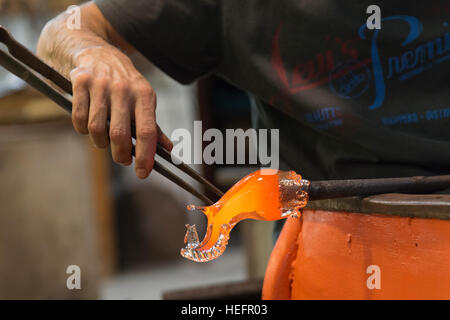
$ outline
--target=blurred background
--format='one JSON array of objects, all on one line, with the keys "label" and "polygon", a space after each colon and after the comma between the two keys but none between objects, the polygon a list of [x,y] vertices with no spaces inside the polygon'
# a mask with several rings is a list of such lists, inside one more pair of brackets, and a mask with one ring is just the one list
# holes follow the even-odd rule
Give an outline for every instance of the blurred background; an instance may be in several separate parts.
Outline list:
[{"label": "blurred background", "polygon": [[[201,238],[205,232],[205,219],[201,213],[187,213],[186,204],[201,204],[194,198],[158,174],[153,172],[144,182],[136,178],[132,167],[122,167],[112,163],[109,151],[95,149],[87,137],[78,136],[72,128],[70,117],[49,100],[0,67],[0,299],[129,299],[258,297],[261,287],[261,282],[272,247],[271,222],[244,221],[233,229],[227,251],[215,261],[200,264],[183,259],[179,254],[185,232],[185,223],[196,224]],[[157,119],[160,126],[168,136],[177,128],[185,128],[192,131],[194,120],[202,120],[203,129],[247,128],[251,127],[250,114],[250,102],[247,95],[219,78],[207,77],[189,86],[181,86],[166,76],[137,54],[133,59],[137,67],[148,78],[158,95]],[[0,24],[8,28],[15,38],[34,52],[39,34],[46,21],[70,6],[81,2],[60,0],[0,0]],[[199,165],[194,168],[224,191],[257,167],[244,166],[215,166]],[[69,265],[78,265],[81,269],[81,290],[68,290],[66,286],[67,275],[66,270]]]}]

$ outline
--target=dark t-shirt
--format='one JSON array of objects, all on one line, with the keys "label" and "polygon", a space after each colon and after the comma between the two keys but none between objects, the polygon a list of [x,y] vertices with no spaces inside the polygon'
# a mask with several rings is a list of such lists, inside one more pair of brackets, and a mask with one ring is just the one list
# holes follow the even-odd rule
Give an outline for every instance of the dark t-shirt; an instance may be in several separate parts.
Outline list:
[{"label": "dark t-shirt", "polygon": [[[180,82],[187,83],[209,73],[217,74],[255,96],[254,113],[254,125],[259,128],[280,128],[280,155],[284,169],[293,169],[312,180],[328,179],[440,174],[450,172],[450,4],[446,1],[365,1],[303,0],[196,0],[96,0],[97,5],[116,30],[120,33],[145,56],[169,75]],[[381,7],[381,30],[368,30],[366,26],[366,8],[373,3]]]}]

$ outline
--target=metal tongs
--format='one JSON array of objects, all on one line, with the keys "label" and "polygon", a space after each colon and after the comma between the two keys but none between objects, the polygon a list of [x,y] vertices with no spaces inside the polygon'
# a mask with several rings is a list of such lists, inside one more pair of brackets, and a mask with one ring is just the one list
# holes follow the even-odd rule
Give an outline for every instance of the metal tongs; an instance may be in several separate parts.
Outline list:
[{"label": "metal tongs", "polygon": [[[0,49],[0,64],[6,69],[52,100],[70,114],[72,113],[72,85],[70,81],[35,55],[13,38],[9,31],[4,27],[0,25],[0,42],[7,46],[8,52]],[[180,177],[175,174],[155,159],[153,169],[182,188],[209,205],[214,203],[223,196],[223,192],[203,177],[190,167],[181,161],[173,162],[171,153],[158,143],[156,154],[175,166],[195,180],[197,181],[214,195],[213,199],[208,197],[187,183]],[[133,122],[131,126],[132,137],[136,139],[136,129]],[[135,146],[133,143],[132,152],[133,158],[135,155]],[[49,81],[54,85],[49,85]]]}]

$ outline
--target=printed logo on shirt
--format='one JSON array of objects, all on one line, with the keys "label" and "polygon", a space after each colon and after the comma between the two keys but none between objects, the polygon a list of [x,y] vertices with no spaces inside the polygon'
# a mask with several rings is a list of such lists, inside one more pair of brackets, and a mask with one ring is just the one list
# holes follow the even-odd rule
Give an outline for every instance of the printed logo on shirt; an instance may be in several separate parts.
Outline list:
[{"label": "printed logo on shirt", "polygon": [[[442,23],[442,31],[433,38],[417,43],[417,40],[423,32],[423,26],[417,17],[402,15],[383,17],[382,22],[393,21],[407,26],[407,32],[399,44],[398,53],[386,56],[382,56],[383,49],[380,43],[380,32],[387,32],[396,25],[385,23],[383,30],[368,30],[365,23],[358,29],[359,39],[346,40],[338,38],[333,38],[337,47],[319,53],[313,58],[303,63],[298,64],[288,70],[282,58],[280,44],[281,24],[273,36],[272,51],[272,67],[283,85],[285,97],[272,97],[271,103],[280,105],[288,112],[292,112],[291,97],[304,91],[320,87],[327,84],[332,93],[343,99],[354,99],[364,96],[371,102],[365,106],[366,110],[375,110],[382,107],[389,93],[389,88],[388,84],[390,80],[403,81],[410,80],[428,70],[438,67],[450,59],[450,28],[448,22]],[[342,105],[335,105],[322,107],[316,111],[303,114],[303,119],[321,130],[349,124],[342,120],[346,116]],[[391,115],[380,119],[382,125],[389,126],[401,124],[409,124],[423,121],[448,119],[441,110],[447,110],[447,106],[436,107],[420,112],[413,112],[406,114]],[[370,57],[364,59],[358,51],[356,44],[361,48],[360,41],[364,41],[368,46]],[[317,114],[334,115],[329,119],[317,120]],[[369,94],[375,95],[370,99]],[[329,36],[326,40],[333,39]]]},{"label": "printed logo on shirt", "polygon": [[366,66],[362,66],[358,60],[349,60],[338,65],[330,74],[329,85],[331,90],[340,97],[345,99],[356,98],[362,95],[369,87],[371,79],[371,74],[370,69]]},{"label": "printed logo on shirt", "polygon": [[352,71],[370,64],[370,58],[364,60],[355,65],[349,66],[348,69],[340,69],[339,72],[334,72],[336,67],[335,61],[338,59],[345,59],[358,60],[359,54],[356,43],[362,40],[358,38],[350,39],[343,39],[339,37],[333,37],[327,36],[323,39],[330,43],[331,48],[319,53],[314,57],[304,62],[296,64],[288,71],[283,60],[280,44],[280,36],[282,29],[282,25],[280,25],[275,33],[272,42],[272,66],[288,94],[294,95],[306,90],[310,90],[321,86],[344,75],[348,72]]},{"label": "printed logo on shirt", "polygon": [[[367,26],[365,24],[360,27],[359,32],[360,38],[370,40],[371,46],[371,57],[375,88],[375,98],[373,104],[369,105],[369,109],[376,109],[382,106],[386,93],[386,80],[393,78],[394,74],[402,81],[409,79],[423,72],[436,66],[450,58],[450,33],[444,31],[444,34],[424,43],[420,43],[414,48],[401,52],[397,55],[388,57],[387,70],[388,68],[387,76],[384,72],[378,46],[378,38],[380,30],[375,30],[370,39],[363,34]],[[393,16],[382,19],[382,21],[399,20],[406,22],[409,26],[409,32],[405,40],[401,44],[401,48],[410,44],[420,36],[423,30],[423,26],[417,18],[410,16]],[[449,23],[444,23],[442,27],[447,27]]]}]

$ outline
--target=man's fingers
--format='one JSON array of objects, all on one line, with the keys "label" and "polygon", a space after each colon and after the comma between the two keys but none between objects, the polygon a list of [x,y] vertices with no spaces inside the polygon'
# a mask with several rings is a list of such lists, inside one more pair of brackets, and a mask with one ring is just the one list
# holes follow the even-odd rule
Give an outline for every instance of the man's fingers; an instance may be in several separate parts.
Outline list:
[{"label": "man's fingers", "polygon": [[[75,129],[80,133],[85,134],[89,133],[96,146],[103,148],[110,143],[113,160],[121,165],[130,165],[132,161],[131,121],[134,117],[136,124],[136,151],[135,160],[137,177],[143,179],[147,177],[153,168],[157,141],[170,152],[173,146],[169,138],[157,127],[155,118],[156,96],[152,88],[148,82],[142,79],[131,82],[126,80],[117,80],[111,83],[110,78],[94,77],[89,73],[77,68],[71,74],[71,79],[73,83],[73,121]],[[108,114],[110,118],[109,133],[107,127]]]},{"label": "man's fingers", "polygon": [[130,99],[126,83],[119,82],[111,85],[111,110],[110,129],[109,133],[111,142],[111,148],[113,160],[118,163],[124,165],[130,165],[132,161],[131,153],[132,147],[130,120]]},{"label": "man's fingers", "polygon": [[88,128],[91,138],[96,146],[100,148],[105,148],[109,143],[107,128],[108,106],[109,100],[108,96],[109,92],[108,87],[108,83],[107,79],[96,79],[92,84],[90,90],[90,98],[89,117]]},{"label": "man's fingers", "polygon": [[90,80],[90,74],[83,72],[79,72],[71,74],[71,80],[73,85],[72,118],[73,125],[76,131],[81,134],[88,134],[89,105],[90,103],[89,90],[88,88]]},{"label": "man's fingers", "polygon": [[136,173],[137,177],[143,179],[148,176],[153,167],[154,161],[154,156],[156,151],[157,131],[155,118],[156,98],[155,94],[150,85],[144,83],[138,86],[136,90],[136,103],[135,108],[136,130],[136,155],[135,159]]}]

